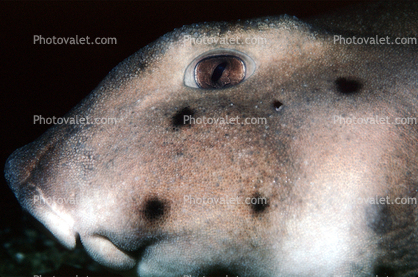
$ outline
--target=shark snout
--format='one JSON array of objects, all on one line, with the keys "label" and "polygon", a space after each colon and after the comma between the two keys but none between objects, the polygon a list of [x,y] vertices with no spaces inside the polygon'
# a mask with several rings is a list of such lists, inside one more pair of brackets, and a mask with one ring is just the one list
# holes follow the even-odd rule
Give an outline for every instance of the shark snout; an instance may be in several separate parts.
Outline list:
[{"label": "shark snout", "polygon": [[31,150],[30,144],[20,148],[16,150],[10,155],[5,164],[4,173],[5,173],[5,177],[9,186],[15,194],[18,199],[19,199],[18,195],[20,186],[23,183],[28,179],[32,170],[34,166],[35,155]]}]

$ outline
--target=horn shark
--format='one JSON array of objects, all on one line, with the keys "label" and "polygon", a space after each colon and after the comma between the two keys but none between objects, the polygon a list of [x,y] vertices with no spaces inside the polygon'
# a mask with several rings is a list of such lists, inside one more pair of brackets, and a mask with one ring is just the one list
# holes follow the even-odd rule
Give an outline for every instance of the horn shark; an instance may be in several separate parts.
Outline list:
[{"label": "horn shark", "polygon": [[70,249],[74,248],[78,238],[93,259],[113,270],[140,277],[174,276],[417,276],[418,272],[418,134],[416,124],[418,106],[417,41],[417,3],[373,4],[363,9],[305,21],[289,16],[267,17],[230,23],[204,23],[185,26],[165,35],[120,63],[97,87],[93,92],[37,140],[15,151],[6,162],[5,177],[21,205],[50,230],[61,243]]}]

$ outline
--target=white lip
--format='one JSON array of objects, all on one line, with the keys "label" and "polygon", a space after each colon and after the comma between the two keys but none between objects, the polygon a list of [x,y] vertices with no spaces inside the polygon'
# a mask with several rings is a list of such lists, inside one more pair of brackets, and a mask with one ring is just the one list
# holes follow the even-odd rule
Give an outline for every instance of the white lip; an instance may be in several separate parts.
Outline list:
[{"label": "white lip", "polygon": [[95,235],[90,235],[88,236],[80,236],[81,241],[86,250],[93,259],[99,263],[108,267],[115,270],[128,270],[134,268],[137,260],[121,250],[107,238],[103,236]]}]

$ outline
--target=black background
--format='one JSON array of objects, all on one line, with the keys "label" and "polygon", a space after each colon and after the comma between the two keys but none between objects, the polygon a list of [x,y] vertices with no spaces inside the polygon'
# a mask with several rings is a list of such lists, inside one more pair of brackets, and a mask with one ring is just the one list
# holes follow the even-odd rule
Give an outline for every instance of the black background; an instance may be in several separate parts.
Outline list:
[{"label": "black background", "polygon": [[[0,29],[2,34],[0,38],[1,84],[0,88],[1,102],[1,148],[0,165],[2,169],[8,156],[16,149],[34,140],[51,126],[45,125],[33,124],[33,115],[40,115],[44,117],[62,116],[84,98],[107,74],[117,64],[144,46],[166,33],[187,24],[208,21],[227,21],[271,15],[287,14],[296,16],[301,19],[333,11],[360,1],[279,1],[212,2],[207,1],[197,2],[144,2],[4,2],[0,3]],[[22,214],[20,207],[6,183],[4,177],[0,177],[0,228],[17,224]],[[64,37],[87,36],[91,38],[100,37],[116,37],[117,45],[45,45],[33,44],[33,35]]]}]

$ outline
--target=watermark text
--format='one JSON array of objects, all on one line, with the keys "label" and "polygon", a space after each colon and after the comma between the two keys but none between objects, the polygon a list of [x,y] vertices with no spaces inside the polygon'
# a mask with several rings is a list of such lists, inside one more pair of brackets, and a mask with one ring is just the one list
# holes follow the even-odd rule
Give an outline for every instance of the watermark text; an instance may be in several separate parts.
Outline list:
[{"label": "watermark text", "polygon": [[361,44],[368,45],[391,45],[395,44],[400,45],[417,45],[418,43],[418,38],[414,37],[397,37],[393,40],[388,36],[384,37],[380,37],[377,35],[374,37],[358,37],[354,36],[350,37],[344,37],[341,35],[334,35],[333,40],[335,45],[336,44],[344,44],[363,45]]},{"label": "watermark text", "polygon": [[184,203],[192,205],[240,205],[245,204],[250,205],[248,204],[257,205],[267,205],[267,199],[264,197],[246,197],[243,202],[238,196],[234,197],[205,197],[207,196],[199,197],[194,197],[190,195],[185,195],[184,198]]},{"label": "watermark text", "polygon": [[34,115],[33,120],[33,124],[49,124],[47,125],[55,124],[53,125],[59,124],[59,125],[63,124],[76,125],[74,124],[80,125],[107,124],[116,124],[117,122],[116,118],[91,118],[87,116],[86,117],[82,117],[77,115],[74,117],[44,117],[41,115]]},{"label": "watermark text", "polygon": [[183,37],[183,42],[184,44],[193,45],[210,45],[214,44],[221,45],[266,45],[267,43],[267,39],[262,37],[251,37],[241,38],[237,36],[235,37],[205,37],[207,36],[199,37],[192,37],[191,35],[187,35]]},{"label": "watermark text", "polygon": [[256,124],[267,124],[267,119],[262,117],[259,118],[253,117],[246,118],[242,120],[238,116],[234,117],[229,117],[227,114],[226,117],[207,117],[205,116],[196,118],[190,115],[184,115],[183,118],[183,124],[204,124],[211,125],[215,124],[224,125],[228,125],[241,124],[245,125]]},{"label": "watermark text", "polygon": [[393,120],[392,120],[388,117],[390,116],[380,117],[377,115],[373,117],[361,117],[351,116],[343,117],[345,116],[334,115],[333,118],[333,123],[336,124],[353,125],[372,124],[384,124],[407,125],[416,125],[418,121],[416,117],[412,117],[402,118],[398,117]]},{"label": "watermark text", "polygon": [[41,35],[33,35],[33,44],[46,45],[102,45],[116,45],[118,40],[114,37],[97,37],[92,39],[88,36],[84,36],[86,37],[76,35],[75,37],[58,37],[54,36],[50,37],[44,37]]}]

